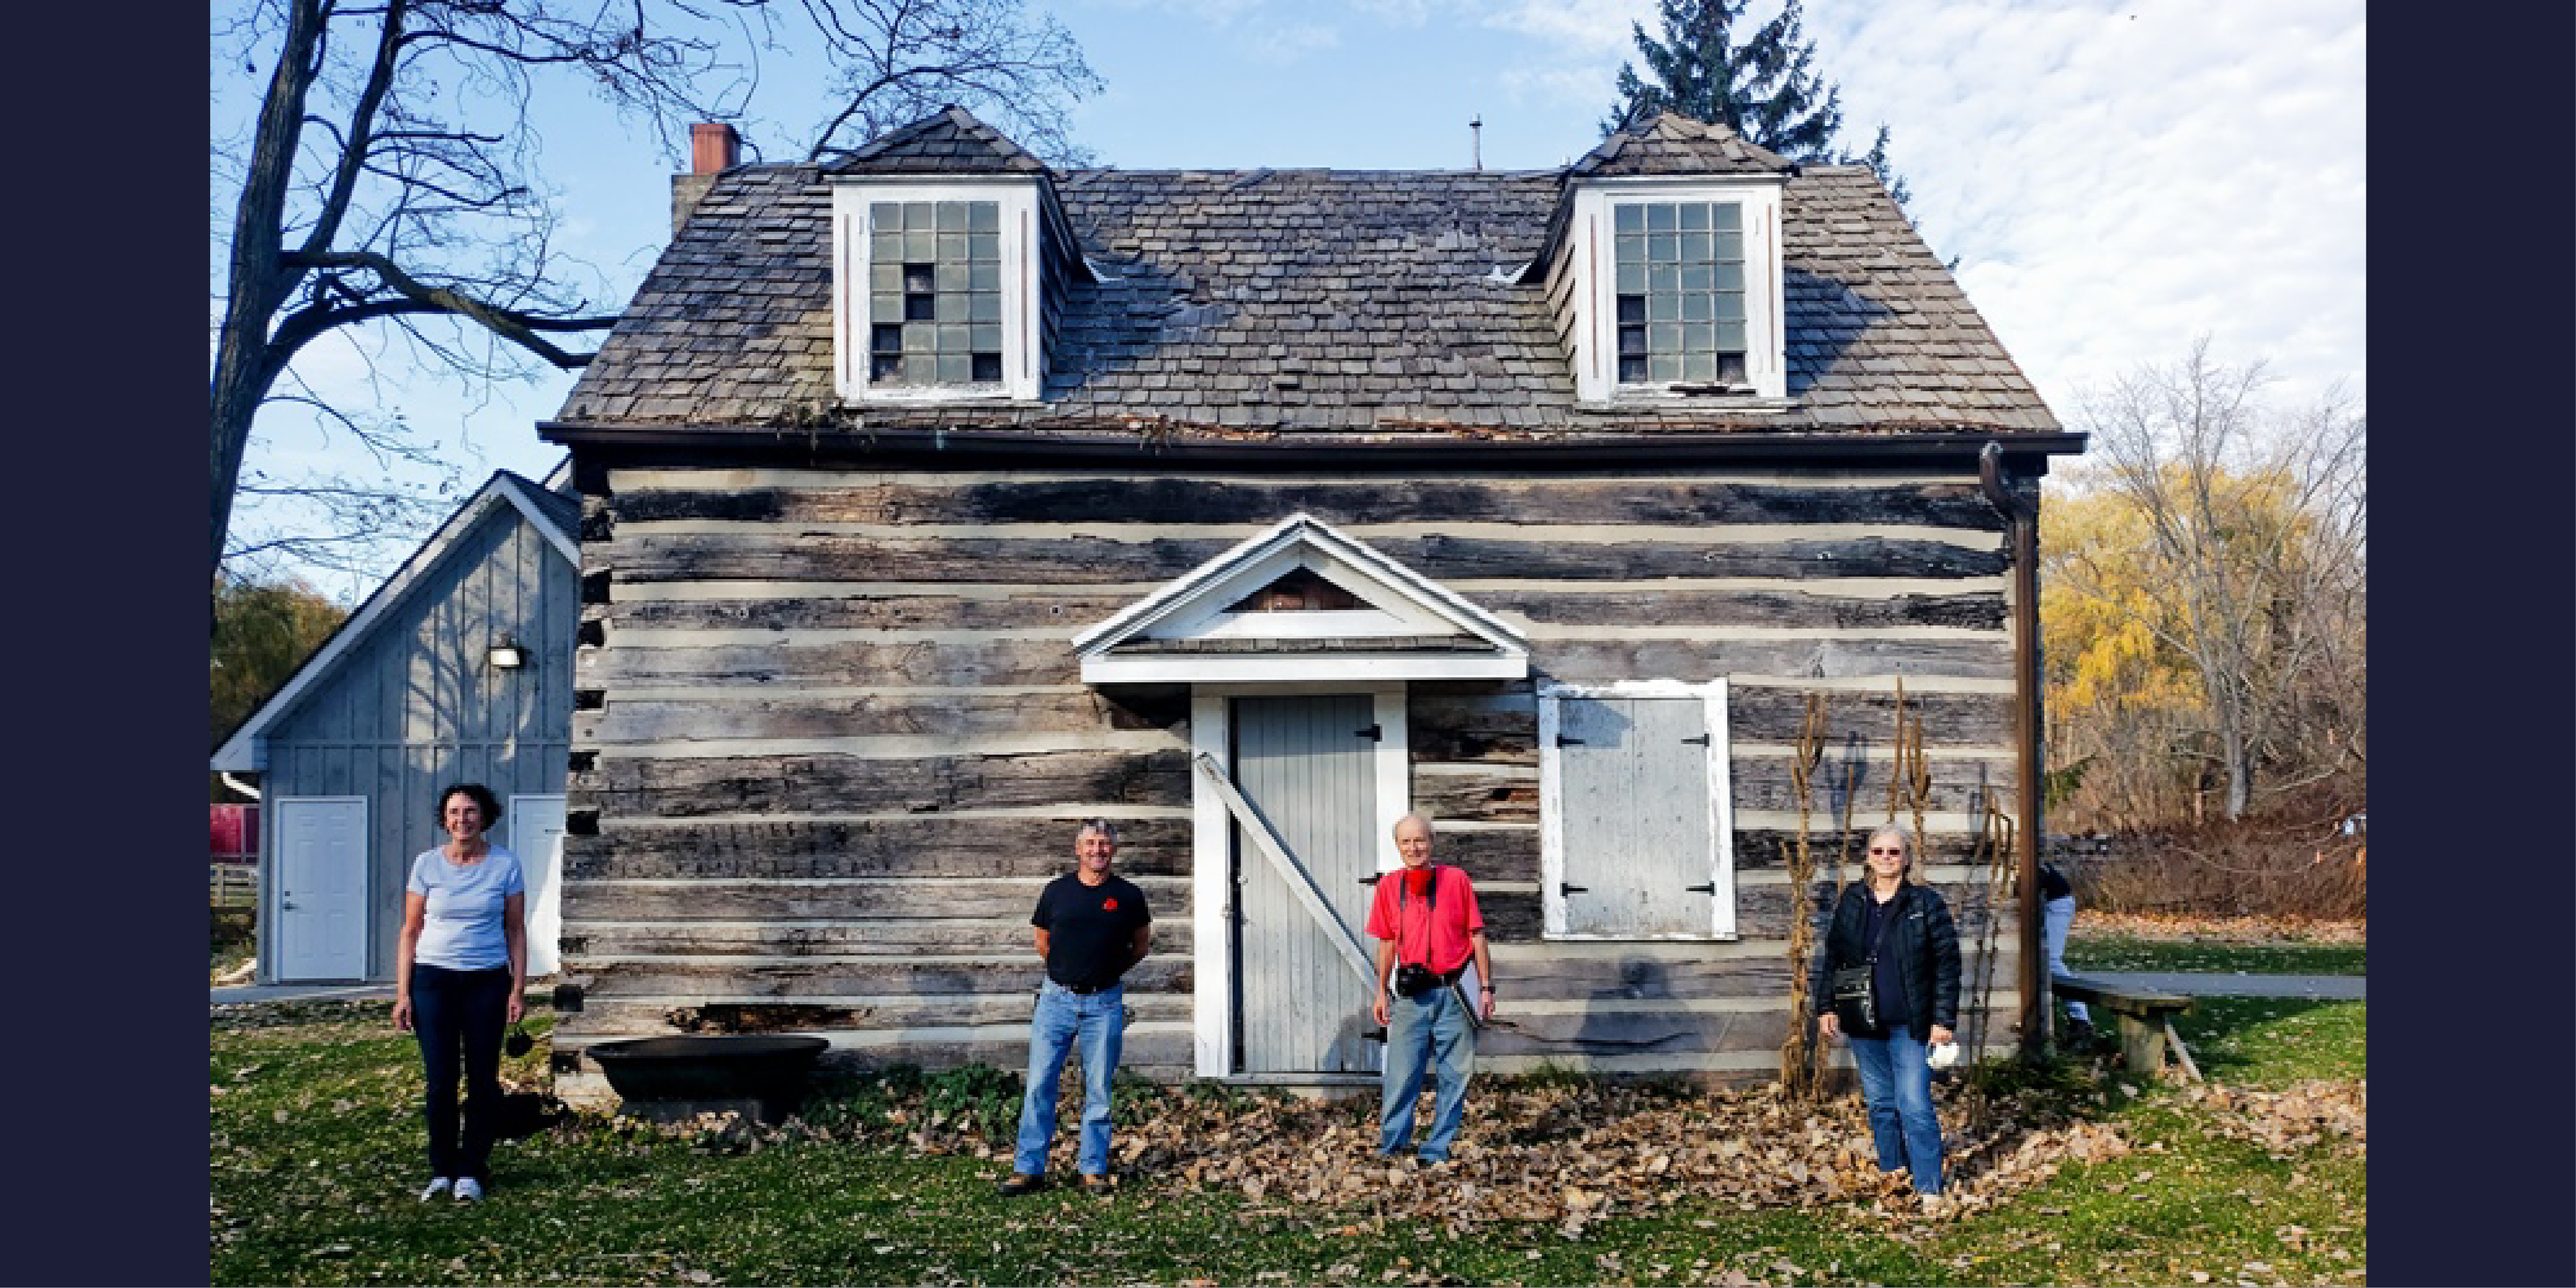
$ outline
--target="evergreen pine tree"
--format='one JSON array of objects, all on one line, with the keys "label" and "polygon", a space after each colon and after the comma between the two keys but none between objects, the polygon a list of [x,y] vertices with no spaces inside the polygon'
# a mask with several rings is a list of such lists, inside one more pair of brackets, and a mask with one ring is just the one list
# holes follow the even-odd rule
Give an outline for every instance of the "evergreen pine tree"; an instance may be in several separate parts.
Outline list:
[{"label": "evergreen pine tree", "polygon": [[1633,37],[1650,76],[1641,76],[1633,63],[1623,63],[1614,86],[1618,97],[1603,127],[1604,136],[1667,110],[1701,122],[1724,124],[1753,143],[1794,160],[1864,164],[1879,177],[1902,210],[1911,191],[1887,160],[1889,129],[1882,123],[1868,152],[1857,156],[1834,150],[1842,122],[1838,87],[1823,80],[1813,69],[1814,41],[1803,36],[1800,0],[1789,0],[1781,12],[1739,44],[1733,33],[1750,0],[1660,0],[1662,39],[1651,38],[1640,24],[1632,24]]}]

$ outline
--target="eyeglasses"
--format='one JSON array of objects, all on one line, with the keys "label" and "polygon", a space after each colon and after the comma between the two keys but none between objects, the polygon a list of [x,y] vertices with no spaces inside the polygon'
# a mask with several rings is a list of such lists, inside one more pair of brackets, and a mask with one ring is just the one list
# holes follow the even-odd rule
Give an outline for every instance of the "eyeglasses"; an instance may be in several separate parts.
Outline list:
[{"label": "eyeglasses", "polygon": [[1871,856],[1889,856],[1902,857],[1905,851],[1900,847],[1869,847],[1867,853]]}]

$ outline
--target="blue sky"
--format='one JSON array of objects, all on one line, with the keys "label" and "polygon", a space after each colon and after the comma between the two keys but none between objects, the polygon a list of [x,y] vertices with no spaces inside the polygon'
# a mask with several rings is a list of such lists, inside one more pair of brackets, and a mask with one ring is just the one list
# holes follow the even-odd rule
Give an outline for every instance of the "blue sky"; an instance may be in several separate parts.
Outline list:
[{"label": "blue sky", "polygon": [[[1804,18],[1822,73],[1842,86],[1848,143],[1857,151],[1882,120],[1893,128],[1893,158],[1913,189],[1913,215],[1937,253],[1960,257],[1964,289],[2063,420],[2078,425],[2085,391],[2142,360],[2171,361],[2204,332],[2222,361],[2267,360],[2282,404],[2310,401],[2334,383],[2364,393],[2364,0],[1809,0]],[[1074,134],[1105,164],[1137,169],[1320,166],[1350,169],[1462,169],[1470,163],[1470,118],[1481,118],[1483,163],[1491,169],[1553,168],[1593,146],[1635,19],[1652,24],[1652,0],[1062,0],[1052,6],[1107,87],[1076,110]],[[622,303],[667,238],[669,176],[681,161],[584,98],[549,99],[544,170],[567,217],[557,245],[594,267],[593,299]],[[573,377],[559,373],[479,391],[406,367],[403,350],[336,343],[311,351],[306,376],[340,398],[398,405],[477,481],[496,466],[541,475],[559,456],[532,428],[558,406]],[[753,154],[790,160],[828,109],[794,70],[771,66],[745,127]],[[322,433],[287,413],[262,424],[252,463],[281,469],[336,458]],[[248,100],[216,79],[217,128]],[[368,578],[319,577],[325,592],[354,599]]]}]

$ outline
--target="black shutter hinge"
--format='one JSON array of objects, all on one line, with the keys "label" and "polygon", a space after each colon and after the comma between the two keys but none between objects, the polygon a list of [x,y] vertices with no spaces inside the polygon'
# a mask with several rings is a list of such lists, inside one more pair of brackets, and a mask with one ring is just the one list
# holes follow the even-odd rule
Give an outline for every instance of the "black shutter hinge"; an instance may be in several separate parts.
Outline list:
[{"label": "black shutter hinge", "polygon": [[1556,745],[1560,747],[1588,745],[1582,739],[1559,735],[1556,740]]},{"label": "black shutter hinge", "polygon": [[1704,733],[1696,736],[1686,737],[1680,740],[1687,744],[1693,744],[1703,746],[1710,746],[1712,740],[1709,734]]},{"label": "black shutter hinge", "polygon": [[1384,874],[1380,873],[1361,877],[1357,879],[1359,884],[1366,886],[1375,886],[1382,878]]},{"label": "black shutter hinge", "polygon": [[1560,882],[1560,896],[1569,896],[1576,893],[1588,892],[1588,888]]},{"label": "black shutter hinge", "polygon": [[1714,882],[1703,884],[1693,885],[1686,887],[1686,891],[1714,895],[1716,888]]},{"label": "black shutter hinge", "polygon": [[1374,742],[1382,741],[1383,733],[1381,725],[1373,723],[1365,728],[1354,731],[1354,736]]}]

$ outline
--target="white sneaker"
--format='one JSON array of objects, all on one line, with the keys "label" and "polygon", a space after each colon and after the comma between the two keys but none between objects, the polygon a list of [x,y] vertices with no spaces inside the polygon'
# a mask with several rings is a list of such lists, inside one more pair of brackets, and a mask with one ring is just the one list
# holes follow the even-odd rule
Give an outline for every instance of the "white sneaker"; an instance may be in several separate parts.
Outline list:
[{"label": "white sneaker", "polygon": [[418,1197],[423,1201],[432,1200],[449,1191],[452,1183],[449,1177],[432,1177]]},{"label": "white sneaker", "polygon": [[459,1202],[470,1202],[480,1200],[483,1196],[483,1187],[479,1181],[470,1177],[456,1179],[454,1183],[454,1197]]}]

